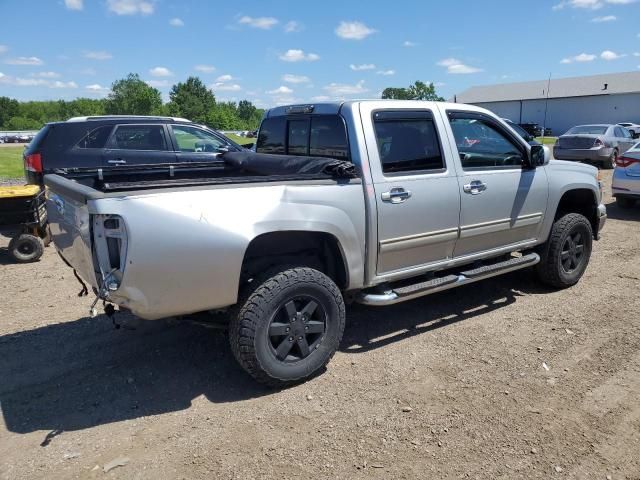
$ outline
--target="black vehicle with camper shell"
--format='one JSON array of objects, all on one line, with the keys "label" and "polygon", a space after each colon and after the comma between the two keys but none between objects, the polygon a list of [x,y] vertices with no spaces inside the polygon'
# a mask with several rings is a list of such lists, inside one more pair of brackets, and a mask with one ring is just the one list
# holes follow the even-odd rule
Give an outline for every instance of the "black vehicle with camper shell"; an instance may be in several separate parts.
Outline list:
[{"label": "black vehicle with camper shell", "polygon": [[91,169],[151,165],[215,161],[220,153],[231,151],[243,151],[244,149],[217,131],[181,118],[153,116],[91,116],[72,118],[66,121],[48,123],[41,129],[25,150],[23,157],[27,184],[42,184],[44,175],[58,171],[79,168]]}]

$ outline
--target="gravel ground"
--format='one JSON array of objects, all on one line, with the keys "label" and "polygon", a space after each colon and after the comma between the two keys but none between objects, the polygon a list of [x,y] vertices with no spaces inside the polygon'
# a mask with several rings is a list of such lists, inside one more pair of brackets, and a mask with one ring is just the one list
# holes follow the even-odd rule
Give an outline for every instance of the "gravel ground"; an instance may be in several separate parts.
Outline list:
[{"label": "gravel ground", "polygon": [[342,347],[323,374],[303,385],[283,391],[270,391],[255,384],[233,361],[224,333],[174,321],[139,322],[125,318],[123,328],[115,329],[106,317],[87,318],[90,299],[76,297],[79,286],[50,246],[39,264],[13,265],[0,250],[0,409],[0,479],[62,478],[381,478],[550,478],[639,479],[640,470],[640,207],[628,212],[618,209],[606,192],[610,218],[583,280],[574,288],[555,292],[539,287],[528,270],[385,309],[351,306]]}]

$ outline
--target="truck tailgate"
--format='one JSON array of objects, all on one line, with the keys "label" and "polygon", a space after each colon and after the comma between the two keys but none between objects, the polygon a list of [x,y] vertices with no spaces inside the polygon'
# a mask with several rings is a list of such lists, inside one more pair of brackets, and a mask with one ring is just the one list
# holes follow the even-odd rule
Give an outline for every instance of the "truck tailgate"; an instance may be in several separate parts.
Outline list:
[{"label": "truck tailgate", "polygon": [[89,212],[87,203],[89,191],[99,196],[99,192],[56,175],[48,175],[44,177],[47,190],[47,208],[50,230],[55,246],[63,258],[88,282],[93,286],[97,287],[95,272],[92,255],[91,237]]}]

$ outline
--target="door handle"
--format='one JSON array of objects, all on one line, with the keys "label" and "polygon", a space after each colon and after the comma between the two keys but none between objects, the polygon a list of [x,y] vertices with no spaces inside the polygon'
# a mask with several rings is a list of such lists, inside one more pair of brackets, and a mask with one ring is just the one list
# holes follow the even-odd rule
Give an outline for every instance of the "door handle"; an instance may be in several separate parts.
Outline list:
[{"label": "door handle", "polygon": [[119,158],[117,159],[111,159],[107,160],[107,163],[112,164],[125,164],[127,163],[126,160]]},{"label": "door handle", "polygon": [[476,195],[481,193],[487,189],[487,186],[483,182],[478,180],[474,180],[469,183],[470,184],[464,184],[463,189],[465,193],[469,193],[472,195]]},{"label": "door handle", "polygon": [[390,191],[381,193],[381,198],[383,201],[388,202],[395,204],[401,203],[407,200],[412,195],[411,191],[406,190],[402,187],[393,187]]}]

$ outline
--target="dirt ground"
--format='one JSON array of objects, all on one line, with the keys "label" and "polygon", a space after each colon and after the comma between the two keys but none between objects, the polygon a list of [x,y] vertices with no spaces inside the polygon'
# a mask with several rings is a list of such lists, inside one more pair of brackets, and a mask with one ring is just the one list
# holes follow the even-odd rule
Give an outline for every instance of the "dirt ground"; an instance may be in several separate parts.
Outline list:
[{"label": "dirt ground", "polygon": [[528,270],[380,310],[355,305],[348,310],[348,323],[341,348],[323,374],[305,384],[283,391],[272,391],[255,384],[235,363],[223,332],[174,321],[125,322],[125,328],[115,329],[106,317],[88,318],[89,299],[76,297],[79,285],[50,247],[39,264],[11,265],[5,252],[0,251],[0,479],[63,478],[349,478],[526,478],[640,479],[640,206],[630,212],[618,209],[609,195],[610,173],[605,180],[609,218],[601,241],[596,242],[591,263],[583,280],[574,288],[556,292],[539,287]]}]

